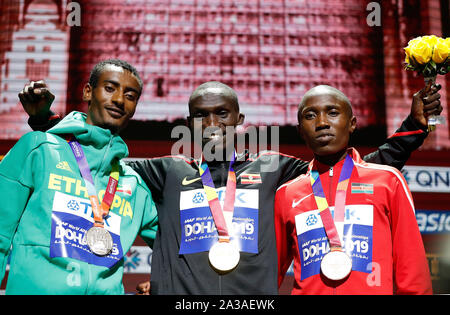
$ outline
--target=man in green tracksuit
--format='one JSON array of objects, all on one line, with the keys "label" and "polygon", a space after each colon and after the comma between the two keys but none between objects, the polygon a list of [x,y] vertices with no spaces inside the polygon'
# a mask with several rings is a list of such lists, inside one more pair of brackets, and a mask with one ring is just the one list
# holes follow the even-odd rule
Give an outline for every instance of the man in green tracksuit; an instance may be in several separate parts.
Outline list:
[{"label": "man in green tracksuit", "polygon": [[[6,294],[120,294],[124,292],[122,282],[124,257],[138,234],[151,246],[155,237],[157,225],[156,210],[150,192],[139,176],[120,160],[128,155],[127,146],[117,133],[125,126],[133,115],[142,89],[142,83],[135,69],[127,63],[119,60],[108,60],[95,66],[89,82],[83,90],[83,99],[89,103],[88,114],[72,112],[48,132],[32,132],[23,136],[0,163],[0,272],[0,283],[4,276],[6,264],[10,253],[10,268],[6,290]],[[111,247],[106,254],[96,254],[84,234],[95,225],[112,237]],[[82,167],[68,142],[77,143],[86,158],[93,185],[89,186],[86,177],[80,173]],[[118,184],[109,191],[112,174],[118,175]],[[104,211],[98,220],[92,208]],[[93,188],[98,199],[97,204],[91,194]],[[106,202],[108,196],[109,204],[106,208],[99,203]]]}]

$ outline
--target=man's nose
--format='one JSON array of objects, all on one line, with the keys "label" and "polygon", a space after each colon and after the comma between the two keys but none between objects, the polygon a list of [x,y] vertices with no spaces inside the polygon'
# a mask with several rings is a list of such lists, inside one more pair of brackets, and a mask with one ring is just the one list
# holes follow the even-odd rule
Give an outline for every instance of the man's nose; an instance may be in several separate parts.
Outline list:
[{"label": "man's nose", "polygon": [[113,94],[112,98],[112,102],[118,106],[123,106],[124,102],[124,96],[122,92],[123,91],[118,90]]},{"label": "man's nose", "polygon": [[208,115],[204,118],[204,123],[205,127],[219,127],[220,123],[219,122],[218,116],[213,113],[212,113]]},{"label": "man's nose", "polygon": [[328,119],[326,113],[321,113],[317,115],[316,124],[316,129],[321,129],[330,127],[329,126],[329,124]]}]

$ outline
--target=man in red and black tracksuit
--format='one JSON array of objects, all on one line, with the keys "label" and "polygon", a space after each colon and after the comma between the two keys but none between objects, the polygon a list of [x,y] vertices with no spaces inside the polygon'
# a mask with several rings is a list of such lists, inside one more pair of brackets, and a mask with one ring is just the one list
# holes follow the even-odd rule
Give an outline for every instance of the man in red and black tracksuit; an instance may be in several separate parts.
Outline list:
[{"label": "man in red and black tracksuit", "polygon": [[[234,220],[241,235],[241,255],[239,265],[232,271],[225,274],[218,274],[210,266],[208,260],[208,239],[217,239],[217,235],[205,197],[197,163],[193,158],[181,156],[171,156],[142,160],[132,161],[128,164],[139,173],[151,191],[157,208],[159,225],[153,249],[151,277],[151,294],[277,294],[277,257],[274,224],[274,205],[276,189],[281,185],[307,171],[308,163],[296,158],[275,152],[262,152],[253,155],[245,152],[238,153],[234,168],[237,180],[236,189]],[[218,82],[210,82],[196,89],[191,97],[189,105],[190,122],[194,117],[202,121],[202,131],[209,127],[214,126],[221,129],[226,139],[225,127],[234,127],[243,122],[243,116],[240,112],[236,94],[232,89]],[[409,157],[410,153],[422,144],[427,135],[418,119],[427,110],[435,111],[436,106],[430,103],[425,110],[424,104],[415,102],[413,107],[419,109],[414,119],[410,115],[397,132],[405,132],[400,136],[391,138],[374,152],[365,157],[368,162],[392,165],[400,170]],[[208,162],[214,184],[218,193],[219,199],[223,200],[228,174],[229,161],[225,160]],[[188,244],[188,253],[180,254],[180,248]],[[29,123],[37,128],[40,123],[33,118]],[[279,166],[267,173],[268,166],[274,164]],[[40,127],[44,129],[50,127],[47,122]],[[204,139],[204,145],[211,139]],[[48,113],[47,117],[51,117],[52,113]]]},{"label": "man in red and black tracksuit", "polygon": [[[307,144],[313,151],[315,158],[310,164],[307,173],[281,186],[276,193],[275,210],[275,226],[277,242],[280,284],[293,259],[295,280],[292,294],[432,294],[430,275],[421,237],[415,217],[413,200],[405,179],[396,168],[364,162],[354,148],[348,148],[349,135],[353,132],[356,126],[356,118],[352,115],[350,103],[343,93],[329,86],[318,86],[306,93],[299,107],[298,116],[300,133]],[[330,251],[333,223],[331,229],[323,213],[330,210],[337,230],[338,225],[336,215],[338,205],[337,198],[344,198],[343,217],[343,227],[339,237],[343,248],[334,249],[343,251],[351,258],[351,272],[338,279],[325,276],[323,268],[323,259]],[[348,181],[342,181],[340,175],[348,156],[353,164]],[[324,194],[327,203],[322,207],[321,190]],[[313,187],[318,180],[322,190]],[[338,197],[338,191],[344,192],[345,197]]]}]

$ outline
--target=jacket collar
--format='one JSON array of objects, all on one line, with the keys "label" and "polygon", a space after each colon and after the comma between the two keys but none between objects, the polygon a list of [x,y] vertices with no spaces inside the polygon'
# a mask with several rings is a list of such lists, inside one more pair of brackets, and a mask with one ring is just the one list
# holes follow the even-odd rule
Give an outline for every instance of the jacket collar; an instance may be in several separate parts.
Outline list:
[{"label": "jacket collar", "polygon": [[[309,164],[308,170],[308,174],[314,168],[315,168],[321,173],[327,172],[332,166],[334,169],[341,169],[345,159],[343,159],[334,165],[333,166],[327,165],[321,163],[315,159],[313,159]],[[363,162],[358,151],[355,148],[351,147],[347,149],[347,155],[348,153],[355,163],[359,163]]]},{"label": "jacket collar", "polygon": [[[108,165],[107,169],[114,160],[119,160],[128,156],[128,150],[127,146],[121,137],[116,134],[112,134],[110,130],[88,124],[86,122],[87,115],[85,113],[77,112],[72,112],[47,132],[58,135],[66,139],[68,134],[75,136],[76,140],[96,157],[95,161],[89,161],[90,167],[93,168],[100,165]],[[99,155],[100,151],[104,154]]]}]

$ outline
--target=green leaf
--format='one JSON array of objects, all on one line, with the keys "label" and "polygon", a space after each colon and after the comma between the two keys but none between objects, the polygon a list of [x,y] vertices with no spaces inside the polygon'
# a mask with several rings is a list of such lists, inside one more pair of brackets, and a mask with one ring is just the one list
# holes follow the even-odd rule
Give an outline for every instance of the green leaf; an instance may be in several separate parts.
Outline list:
[{"label": "green leaf", "polygon": [[435,71],[437,70],[437,66],[435,62],[433,60],[429,60],[431,61],[427,64]]}]

